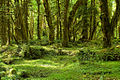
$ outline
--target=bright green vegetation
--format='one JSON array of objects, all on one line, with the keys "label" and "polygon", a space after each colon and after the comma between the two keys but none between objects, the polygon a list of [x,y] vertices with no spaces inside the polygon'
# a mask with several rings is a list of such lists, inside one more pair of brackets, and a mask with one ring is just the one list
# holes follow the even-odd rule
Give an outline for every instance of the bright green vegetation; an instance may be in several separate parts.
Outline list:
[{"label": "bright green vegetation", "polygon": [[0,80],[120,80],[120,22],[120,0],[0,0]]},{"label": "bright green vegetation", "polygon": [[[14,64],[10,65],[10,67],[12,67],[16,69],[17,69],[18,73],[20,71],[25,71],[29,77],[30,78],[26,78],[26,80],[28,79],[33,80],[90,80],[88,79],[93,80],[91,79],[96,80],[97,80],[101,78],[102,78],[110,80],[117,79],[115,80],[120,79],[120,62],[111,62],[113,61],[107,62],[86,62],[86,64],[79,64],[78,60],[76,63],[75,59],[76,61],[75,57],[67,56],[60,56],[56,57],[45,57],[44,59],[30,60],[25,60],[15,61]],[[104,79],[100,79],[102,80]]]},{"label": "bright green vegetation", "polygon": [[[61,48],[64,53],[65,54],[61,54],[57,53],[58,48],[56,48],[56,44],[44,46],[40,46],[36,44],[30,46],[34,52],[34,48],[36,53],[33,53],[34,55],[42,53],[37,50],[41,50],[45,49],[44,54],[43,56],[39,55],[40,58],[38,59],[32,59],[31,57],[27,58],[22,56],[23,57],[12,57],[7,61],[11,60],[12,63],[6,64],[2,63],[5,61],[0,62],[0,65],[7,70],[5,74],[7,75],[1,78],[3,80],[11,79],[30,80],[119,80],[120,78],[120,63],[117,59],[115,62],[113,57],[115,57],[116,56],[109,54],[112,53],[113,55],[113,52],[117,54],[120,50],[115,46],[118,44],[114,44],[114,47],[110,49],[103,49],[102,46],[99,41],[97,42],[94,41],[86,43],[78,44],[76,45],[78,46],[73,46],[73,44],[69,44],[72,46],[69,48],[65,48],[61,47]],[[87,56],[90,52],[94,52],[100,57],[102,56],[103,59],[106,58],[105,60],[98,60],[94,59],[94,57],[89,58],[89,56]],[[79,52],[79,51],[84,51],[86,55],[84,60],[80,60],[79,58],[84,55],[81,55],[80,57]],[[16,51],[17,45],[13,45],[11,48],[10,46],[6,53],[12,50],[14,53],[15,49]],[[10,70],[11,69],[15,69],[16,73],[15,76],[9,76]],[[24,49],[25,51],[25,49],[27,45],[23,44],[25,45],[21,45]],[[118,39],[113,42],[115,43],[119,43]],[[24,51],[22,51],[19,53],[23,52],[25,55]],[[108,56],[113,56],[109,58]],[[10,59],[13,58],[13,61]],[[31,55],[30,53],[27,54]],[[100,54],[104,54],[105,55],[102,55]],[[119,55],[118,57],[115,58],[119,58]],[[3,55],[4,54],[0,55],[3,56]],[[88,60],[85,59],[88,58]],[[1,71],[3,71],[2,69]],[[5,52],[4,53],[5,55]]]}]

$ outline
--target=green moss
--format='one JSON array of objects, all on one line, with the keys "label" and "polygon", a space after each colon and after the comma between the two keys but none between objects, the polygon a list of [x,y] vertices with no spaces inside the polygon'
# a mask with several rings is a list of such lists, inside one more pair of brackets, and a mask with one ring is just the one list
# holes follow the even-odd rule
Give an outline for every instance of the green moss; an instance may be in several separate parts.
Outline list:
[{"label": "green moss", "polygon": [[[99,53],[111,52],[109,50],[103,49],[101,47],[100,41],[99,43],[97,43],[95,41],[89,42],[88,42],[80,44],[76,45],[78,46],[73,46],[70,48],[63,48],[61,47],[62,50],[68,53],[68,55],[54,55],[57,50],[57,48],[55,49],[49,45],[47,46],[43,46],[35,45],[29,46],[35,50],[33,52],[39,53],[40,48],[41,49],[43,49],[48,52],[50,53],[46,55],[39,59],[30,59],[32,60],[24,59],[25,58],[16,60],[10,65],[5,65],[4,63],[0,63],[1,64],[6,68],[8,67],[13,68],[16,70],[16,77],[18,76],[22,79],[20,80],[90,80],[88,79],[95,80],[103,79],[106,80],[119,80],[120,78],[120,66],[119,61],[110,61],[96,60],[92,59],[84,61],[83,59],[79,65],[79,62],[76,56],[75,55],[81,50],[82,50],[86,53],[95,52],[93,53],[100,54],[99,56],[103,56]],[[115,48],[112,52],[120,54],[119,53],[119,49]],[[1,78],[4,80],[10,79],[8,75],[8,77]],[[69,55],[69,53],[71,54],[73,55]],[[15,49],[14,47],[13,50]],[[15,79],[15,76],[13,76],[14,77]],[[100,46],[98,46],[99,44]],[[91,58],[93,58],[92,56]]]}]

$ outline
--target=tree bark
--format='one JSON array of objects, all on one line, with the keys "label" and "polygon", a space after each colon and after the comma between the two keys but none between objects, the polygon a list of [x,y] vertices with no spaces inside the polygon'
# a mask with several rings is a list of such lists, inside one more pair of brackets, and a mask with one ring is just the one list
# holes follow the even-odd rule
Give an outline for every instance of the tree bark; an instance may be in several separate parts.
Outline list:
[{"label": "tree bark", "polygon": [[111,28],[109,20],[109,16],[108,5],[108,1],[106,0],[100,0],[101,16],[101,21],[103,32],[104,37],[103,38],[103,46],[104,48],[111,47]]},{"label": "tree bark", "polygon": [[60,0],[57,0],[58,13],[57,22],[58,23],[57,26],[57,39],[63,40],[62,39],[62,30],[61,17],[61,13],[60,4]]},{"label": "tree bark", "polygon": [[50,7],[48,1],[49,0],[43,0],[44,5],[45,9],[46,17],[48,23],[49,29],[49,40],[51,44],[54,40],[55,33],[54,32],[54,27],[52,23],[52,19]]},{"label": "tree bark", "polygon": [[60,38],[60,31],[59,24],[59,20],[57,16],[57,34],[56,39],[59,40]]},{"label": "tree bark", "polygon": [[41,40],[40,27],[40,0],[37,0],[38,12],[38,14],[37,21],[38,19],[37,24],[37,36],[39,40]]},{"label": "tree bark", "polygon": [[75,14],[78,8],[82,5],[83,5],[83,0],[77,0],[77,2],[73,5],[72,10],[69,15],[70,15],[68,19],[68,33],[69,41],[71,41],[71,32],[72,34],[71,30],[72,32],[71,27],[72,26]]},{"label": "tree bark", "polygon": [[116,2],[116,10],[111,20],[110,21],[108,6],[108,0],[100,0],[100,2],[101,6],[100,4],[101,12],[101,20],[103,32],[104,37],[103,38],[103,42],[104,42],[103,46],[104,48],[111,47],[111,38],[112,38],[114,34],[114,30],[117,25],[118,22],[120,17],[120,0],[115,0]]},{"label": "tree bark", "polygon": [[95,9],[93,10],[94,9],[91,10],[90,23],[90,35],[89,39],[92,40],[97,27],[96,20],[95,5],[95,0],[91,0],[91,7]]},{"label": "tree bark", "polygon": [[30,23],[30,27],[29,31],[30,39],[33,40],[34,28],[34,14],[31,10],[31,16],[30,21],[31,19]]},{"label": "tree bark", "polygon": [[116,10],[112,18],[111,23],[111,27],[112,37],[114,34],[115,27],[117,27],[118,22],[120,18],[120,0],[115,0],[116,2]]},{"label": "tree bark", "polygon": [[6,15],[5,11],[6,13],[4,6],[7,6],[5,4],[5,0],[1,0],[0,3],[1,1],[0,8],[1,6],[1,10],[0,15],[1,13],[0,18],[1,18],[0,21],[1,19],[0,24],[1,27],[0,28],[1,42],[1,46],[6,45],[7,41],[7,23],[6,25],[7,21],[6,23],[7,20]]},{"label": "tree bark", "polygon": [[120,25],[119,27],[119,40],[120,38]]},{"label": "tree bark", "polygon": [[28,3],[29,0],[24,0],[24,6],[23,4],[25,12],[24,16],[25,22],[22,23],[25,23],[24,30],[25,28],[24,41],[25,42],[27,43],[28,41],[28,35],[29,37],[28,33],[29,29],[28,31],[28,15],[29,17],[28,12],[28,5],[29,1]]},{"label": "tree bark", "polygon": [[10,7],[9,9],[10,5],[10,1],[8,0],[7,6],[8,8],[8,24],[7,22],[8,26],[8,45],[10,45],[11,38],[10,31],[10,17],[9,19],[10,13]]},{"label": "tree bark", "polygon": [[84,6],[83,15],[84,13],[83,18],[83,27],[82,36],[81,40],[84,41],[86,41],[88,38],[88,21],[87,17],[88,19],[87,12],[87,4],[88,0],[85,0],[83,1],[84,3],[83,2]]},{"label": "tree bark", "polygon": [[68,12],[69,4],[69,0],[65,0],[64,15],[64,24],[63,22],[64,28],[64,32],[62,33],[64,33],[63,37],[63,41],[62,45],[65,47],[68,47],[69,38],[68,37]]}]

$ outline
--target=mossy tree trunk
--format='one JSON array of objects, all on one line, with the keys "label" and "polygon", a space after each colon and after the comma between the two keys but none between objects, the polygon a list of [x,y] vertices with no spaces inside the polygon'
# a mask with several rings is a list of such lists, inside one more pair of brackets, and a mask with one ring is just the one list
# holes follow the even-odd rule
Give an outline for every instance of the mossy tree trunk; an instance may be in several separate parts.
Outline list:
[{"label": "mossy tree trunk", "polygon": [[30,39],[33,40],[34,28],[34,14],[31,10],[30,15],[31,13],[30,20],[30,27],[29,31]]},{"label": "mossy tree trunk", "polygon": [[120,24],[119,26],[119,40],[120,38]]},{"label": "mossy tree trunk", "polygon": [[6,23],[7,19],[5,11],[6,13],[5,9],[7,8],[5,8],[6,4],[5,5],[6,1],[4,0],[0,0],[1,3],[0,4],[1,9],[0,14],[0,33],[1,37],[0,35],[1,39],[1,46],[6,45],[7,41],[7,21]]},{"label": "mossy tree trunk", "polygon": [[111,47],[111,28],[109,20],[109,16],[108,5],[108,0],[100,0],[100,2],[101,6],[100,4],[101,10],[101,20],[103,33],[104,37],[103,38],[103,43],[104,41],[103,46],[104,48],[109,47]]},{"label": "mossy tree trunk", "polygon": [[92,40],[94,36],[95,32],[97,28],[96,19],[96,15],[95,4],[95,0],[91,0],[91,9],[93,10],[91,10],[90,23],[90,35],[89,39]]},{"label": "mossy tree trunk", "polygon": [[28,22],[28,15],[29,17],[28,12],[28,6],[29,0],[24,0],[24,5],[23,3],[24,9],[23,7],[24,11],[21,12],[24,12],[24,23],[23,21],[24,26],[23,28],[24,34],[24,36],[23,39],[24,37],[23,41],[27,43],[28,41],[29,36],[28,31],[29,31]]},{"label": "mossy tree trunk", "polygon": [[101,15],[101,20],[103,32],[104,37],[103,38],[103,42],[104,42],[103,46],[104,48],[111,47],[111,38],[112,38],[114,34],[114,30],[119,20],[120,16],[120,0],[115,0],[116,2],[116,10],[111,20],[110,21],[109,13],[108,4],[108,0],[100,0]]},{"label": "mossy tree trunk", "polygon": [[64,15],[64,21],[63,26],[64,24],[63,37],[63,41],[62,45],[65,47],[68,47],[69,38],[68,35],[68,14],[69,2],[71,0],[65,0]]},{"label": "mossy tree trunk", "polygon": [[22,18],[23,16],[21,14],[21,9],[20,5],[19,0],[14,0],[15,6],[17,8],[14,9],[15,19],[15,37],[17,41],[23,40],[22,39],[23,33],[21,29],[23,28],[21,26],[22,22]]},{"label": "mossy tree trunk", "polygon": [[50,0],[43,0],[44,8],[45,8],[46,18],[48,23],[49,29],[49,40],[51,44],[54,40],[55,36],[54,30],[54,27],[52,23],[52,17],[50,8],[49,3],[48,1]]},{"label": "mossy tree trunk", "polygon": [[16,8],[14,12],[15,12],[15,36],[17,41],[21,41],[27,43],[28,41],[28,35],[29,37],[28,33],[29,29],[28,31],[28,0],[21,1],[21,7],[20,5],[20,1],[19,0],[15,0],[15,2]]},{"label": "mossy tree trunk", "polygon": [[83,1],[81,0],[77,0],[75,4],[73,6],[71,11],[69,15],[68,22],[68,33],[69,41],[71,41],[71,36],[72,38],[71,34],[72,36],[72,27],[71,27],[73,23],[75,14],[76,14],[76,12],[81,5],[83,5]]},{"label": "mossy tree trunk", "polygon": [[88,38],[88,16],[87,11],[88,9],[87,8],[88,0],[84,0],[83,3],[84,8],[83,13],[83,25],[82,36],[81,40],[84,41],[86,41]]},{"label": "mossy tree trunk", "polygon": [[39,40],[41,40],[41,36],[40,31],[41,30],[40,27],[40,0],[36,0],[37,2],[38,10],[38,14],[37,21],[38,19],[37,24],[37,36]]},{"label": "mossy tree trunk", "polygon": [[7,40],[8,44],[9,46],[11,43],[10,44],[11,40],[10,28],[11,30],[10,25],[10,17],[9,19],[10,13],[10,0],[8,0],[7,6],[8,8],[8,23],[7,21],[8,29],[7,31],[8,35],[8,42]]},{"label": "mossy tree trunk", "polygon": [[60,4],[60,0],[56,0],[57,4],[58,11],[57,14],[57,38],[56,36],[57,40],[62,40],[62,30],[61,17],[61,11],[60,7],[61,9]]},{"label": "mossy tree trunk", "polygon": [[57,16],[57,32],[56,39],[59,40],[60,38],[60,31],[59,24],[59,20]]},{"label": "mossy tree trunk", "polygon": [[114,31],[117,26],[118,22],[120,19],[120,0],[115,0],[116,2],[116,9],[114,14],[111,20],[111,24],[110,22],[111,26],[112,37],[114,35]]},{"label": "mossy tree trunk", "polygon": [[58,6],[58,11],[59,17],[58,17],[60,29],[59,28],[60,32],[60,40],[62,40],[63,35],[62,31],[63,32],[62,28],[61,15],[61,9],[60,4],[60,0],[57,0]]}]

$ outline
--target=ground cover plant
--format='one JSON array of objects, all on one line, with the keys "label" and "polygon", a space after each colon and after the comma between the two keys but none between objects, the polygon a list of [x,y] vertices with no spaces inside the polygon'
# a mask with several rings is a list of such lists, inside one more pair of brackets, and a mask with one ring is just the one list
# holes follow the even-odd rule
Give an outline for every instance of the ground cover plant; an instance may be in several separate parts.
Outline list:
[{"label": "ground cover plant", "polygon": [[[118,47],[116,47],[109,49],[105,49],[100,46],[98,48],[97,45],[93,42],[87,42],[89,43],[78,44],[78,46],[73,46],[70,48],[61,48],[61,55],[58,48],[54,48],[56,44],[44,46],[36,45],[25,45],[27,44],[21,45],[21,49],[18,54],[17,52],[19,48],[17,45],[13,45],[13,46],[8,48],[5,52],[1,54],[1,59],[0,66],[1,64],[0,72],[1,80],[10,80],[8,79],[17,80],[15,79],[22,80],[119,80],[120,78],[120,71],[119,52],[120,52]],[[84,45],[86,47],[80,47]],[[3,49],[7,47],[4,47],[0,49]],[[31,51],[32,48],[32,53]],[[42,57],[41,55],[42,53]]]}]

